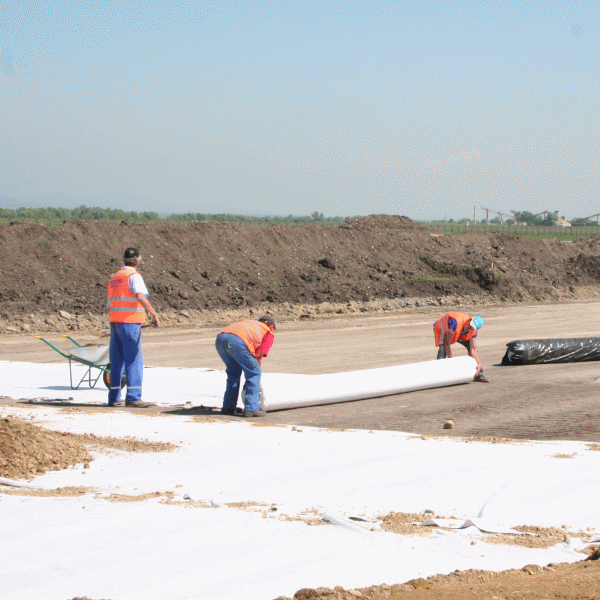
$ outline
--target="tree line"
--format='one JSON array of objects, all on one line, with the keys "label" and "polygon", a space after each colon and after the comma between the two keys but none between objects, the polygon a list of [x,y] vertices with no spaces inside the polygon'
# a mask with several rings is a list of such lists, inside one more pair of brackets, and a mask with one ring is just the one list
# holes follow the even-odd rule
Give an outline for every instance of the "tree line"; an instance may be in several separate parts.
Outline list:
[{"label": "tree line", "polygon": [[49,222],[53,223],[61,221],[124,221],[136,223],[147,223],[170,222],[183,224],[201,221],[206,222],[218,222],[227,221],[248,224],[267,225],[276,224],[297,225],[318,224],[339,225],[350,219],[359,217],[326,217],[321,213],[316,211],[306,216],[258,216],[236,215],[227,213],[217,214],[196,213],[174,214],[162,217],[158,213],[147,211],[143,212],[125,211],[117,209],[90,207],[83,205],[73,209],[48,207],[49,208],[31,208],[21,207],[17,209],[10,209],[0,208],[0,221],[5,222]]}]

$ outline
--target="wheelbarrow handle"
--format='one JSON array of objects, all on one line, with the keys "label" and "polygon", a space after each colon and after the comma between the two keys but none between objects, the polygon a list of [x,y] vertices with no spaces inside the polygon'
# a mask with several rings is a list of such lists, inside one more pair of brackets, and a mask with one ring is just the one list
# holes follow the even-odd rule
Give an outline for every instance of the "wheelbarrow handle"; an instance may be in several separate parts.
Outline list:
[{"label": "wheelbarrow handle", "polygon": [[81,347],[81,344],[77,342],[77,341],[70,336],[66,334],[61,334],[61,337],[68,339],[74,343],[77,347]]},{"label": "wheelbarrow handle", "polygon": [[58,348],[48,341],[42,337],[40,336],[34,336],[34,338],[42,341],[53,349],[65,358],[70,359],[70,356],[64,353]]}]

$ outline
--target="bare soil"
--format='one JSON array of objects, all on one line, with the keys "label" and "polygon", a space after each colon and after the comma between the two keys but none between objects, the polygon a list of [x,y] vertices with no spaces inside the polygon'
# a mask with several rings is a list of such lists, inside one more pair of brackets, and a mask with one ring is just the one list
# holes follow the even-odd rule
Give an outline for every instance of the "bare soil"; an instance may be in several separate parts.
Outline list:
[{"label": "bare soil", "polygon": [[[390,429],[413,432],[424,442],[432,436],[515,444],[520,439],[573,439],[589,441],[588,451],[600,449],[600,427],[595,364],[500,367],[500,360],[508,340],[528,337],[575,337],[594,334],[594,303],[598,290],[600,236],[571,243],[517,238],[502,234],[439,236],[404,217],[375,215],[334,227],[263,227],[226,223],[189,225],[68,222],[57,228],[17,223],[0,229],[0,350],[3,359],[54,362],[58,356],[31,343],[31,335],[77,332],[86,343],[107,335],[106,282],[120,265],[124,247],[137,246],[144,257],[142,271],[151,293],[150,299],[168,328],[144,332],[145,363],[160,366],[198,366],[222,368],[213,347],[216,328],[231,319],[269,312],[282,324],[267,368],[272,371],[316,373],[349,370],[432,359],[431,322],[449,308],[481,313],[487,321],[478,344],[490,384],[472,384],[346,404],[268,413],[263,425],[311,425],[339,430],[346,428]],[[500,573],[472,570],[356,590],[319,588],[299,590],[293,598],[446,600],[511,598],[587,600],[600,598],[600,552],[592,547],[588,558],[577,563],[526,567]],[[0,420],[0,477],[18,479],[91,461],[87,448],[112,442],[50,431],[10,416]],[[393,512],[382,518],[387,529],[408,535],[416,516]],[[527,543],[559,543],[562,530],[537,530]],[[196,407],[183,410],[163,410],[163,414],[190,414],[199,419],[216,419],[212,411]],[[164,451],[170,448],[149,448],[140,440],[129,440],[124,450]],[[448,418],[455,422],[454,429],[442,429]],[[4,397],[0,405],[21,403]],[[84,493],[79,490],[64,490],[65,494]]]},{"label": "bare soil", "polygon": [[239,309],[253,313],[264,311],[287,317],[310,318],[317,310],[339,314],[394,310],[407,307],[443,305],[448,298],[473,298],[488,302],[552,301],[578,297],[581,290],[598,284],[600,236],[574,242],[523,239],[499,233],[441,236],[403,216],[375,215],[346,222],[340,226],[256,226],[231,223],[157,224],[148,225],[110,222],[66,222],[56,227],[20,222],[0,228],[0,332],[76,330],[105,327],[106,284],[111,275],[120,267],[122,252],[128,245],[138,247],[144,259],[142,270],[151,294],[150,299],[167,326],[206,322],[216,314]]}]

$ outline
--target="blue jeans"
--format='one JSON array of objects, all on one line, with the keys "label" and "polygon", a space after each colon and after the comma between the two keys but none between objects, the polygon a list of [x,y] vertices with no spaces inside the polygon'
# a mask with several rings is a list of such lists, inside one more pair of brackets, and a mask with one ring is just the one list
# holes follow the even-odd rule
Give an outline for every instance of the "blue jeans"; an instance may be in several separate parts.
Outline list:
[{"label": "blue jeans", "polygon": [[112,404],[118,401],[121,395],[121,379],[125,371],[127,386],[126,402],[141,401],[143,372],[143,359],[141,345],[141,325],[132,323],[111,323],[111,333],[109,353],[110,359],[110,376],[111,386],[109,390],[108,402]]},{"label": "blue jeans", "polygon": [[261,374],[261,368],[256,357],[249,351],[242,339],[233,334],[222,333],[217,336],[215,344],[216,350],[226,366],[227,383],[223,401],[223,409],[232,410],[236,408],[240,390],[240,380],[243,371],[246,380],[245,403],[245,411],[259,411],[259,397]]}]

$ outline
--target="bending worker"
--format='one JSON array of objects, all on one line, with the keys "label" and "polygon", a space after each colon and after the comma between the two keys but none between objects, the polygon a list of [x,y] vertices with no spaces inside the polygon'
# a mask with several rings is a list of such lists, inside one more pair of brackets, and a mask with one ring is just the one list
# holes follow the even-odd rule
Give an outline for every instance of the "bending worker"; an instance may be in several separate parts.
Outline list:
[{"label": "bending worker", "polygon": [[127,389],[125,401],[126,406],[141,407],[153,406],[152,403],[142,401],[143,359],[141,345],[141,329],[146,326],[146,311],[152,316],[149,326],[156,327],[160,325],[159,317],[147,299],[148,290],[142,277],[137,270],[142,261],[138,249],[129,247],[125,250],[123,260],[124,264],[108,283],[108,297],[107,306],[109,313],[111,334],[109,351],[110,363],[110,386],[108,398],[108,406],[121,406],[121,379],[125,370]]},{"label": "bending worker", "polygon": [[482,364],[477,351],[475,338],[479,329],[483,326],[484,320],[479,316],[471,317],[465,313],[456,311],[458,312],[450,312],[436,321],[434,325],[435,342],[439,349],[436,359],[452,358],[451,345],[458,342],[466,348],[470,356],[476,360],[477,364],[477,368],[474,380],[481,382],[489,382],[483,372]]},{"label": "bending worker", "polygon": [[265,315],[256,320],[250,319],[238,321],[224,328],[217,337],[215,342],[216,350],[226,366],[227,381],[221,414],[230,415],[235,415],[240,388],[242,370],[246,381],[243,418],[260,417],[265,416],[265,411],[260,408],[259,395],[261,388],[261,364],[262,358],[267,356],[274,341],[273,333],[276,328],[274,320],[270,315]]}]

